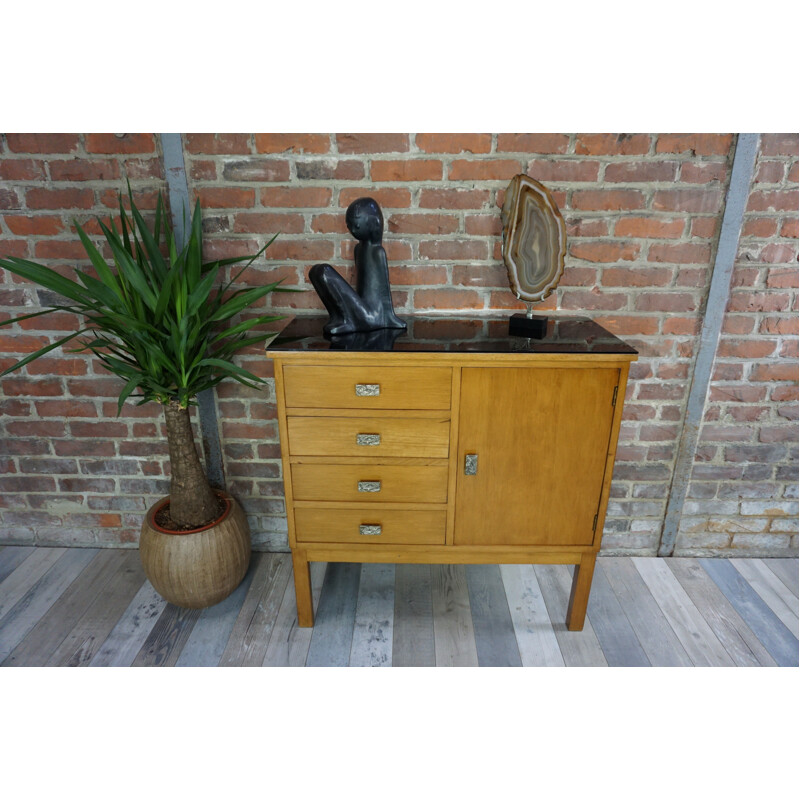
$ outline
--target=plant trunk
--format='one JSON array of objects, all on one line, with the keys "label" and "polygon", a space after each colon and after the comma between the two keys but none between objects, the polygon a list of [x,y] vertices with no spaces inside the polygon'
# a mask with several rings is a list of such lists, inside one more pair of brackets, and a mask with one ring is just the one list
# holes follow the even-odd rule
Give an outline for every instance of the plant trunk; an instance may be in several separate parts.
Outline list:
[{"label": "plant trunk", "polygon": [[182,408],[177,401],[172,400],[164,407],[171,468],[171,479],[169,512],[173,522],[181,526],[201,527],[212,521],[216,515],[217,499],[209,484],[199,459],[192,433],[188,408]]}]

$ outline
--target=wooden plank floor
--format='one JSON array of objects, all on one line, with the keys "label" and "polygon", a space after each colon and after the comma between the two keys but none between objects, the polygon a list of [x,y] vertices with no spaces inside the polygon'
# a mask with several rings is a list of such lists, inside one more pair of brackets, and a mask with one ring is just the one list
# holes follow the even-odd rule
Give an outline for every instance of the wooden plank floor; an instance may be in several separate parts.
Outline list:
[{"label": "wooden plank floor", "polygon": [[719,666],[798,666],[798,559],[718,559],[603,557],[598,560],[584,631],[569,633],[564,622],[572,568],[561,565],[445,565],[311,564],[312,589],[317,617],[314,629],[298,629],[290,556],[278,553],[255,553],[246,579],[228,599],[208,610],[183,610],[164,602],[146,581],[135,550],[0,547],[0,657],[2,666]]}]

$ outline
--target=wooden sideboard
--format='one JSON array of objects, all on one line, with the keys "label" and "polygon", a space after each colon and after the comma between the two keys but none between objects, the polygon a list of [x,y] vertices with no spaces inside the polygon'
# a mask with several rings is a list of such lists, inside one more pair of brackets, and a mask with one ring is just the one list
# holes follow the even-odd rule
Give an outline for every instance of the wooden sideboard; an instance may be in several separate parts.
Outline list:
[{"label": "wooden sideboard", "polygon": [[407,334],[356,335],[329,342],[320,334],[327,317],[296,317],[266,353],[273,360],[290,546],[292,551],[299,626],[313,626],[309,561],[428,563],[551,563],[576,565],[567,617],[569,630],[582,630],[606,510],[629,367],[637,352],[588,319],[553,317],[539,340],[508,336],[508,318],[459,319],[411,317]]}]

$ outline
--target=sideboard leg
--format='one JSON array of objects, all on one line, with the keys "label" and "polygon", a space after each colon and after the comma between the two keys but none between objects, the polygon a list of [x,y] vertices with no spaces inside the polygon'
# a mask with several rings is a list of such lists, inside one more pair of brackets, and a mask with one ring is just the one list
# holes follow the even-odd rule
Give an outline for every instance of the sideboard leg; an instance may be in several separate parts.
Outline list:
[{"label": "sideboard leg", "polygon": [[312,627],[314,623],[313,604],[310,575],[310,565],[303,551],[292,550],[292,556],[296,598],[298,622],[298,627]]},{"label": "sideboard leg", "polygon": [[596,553],[582,555],[580,563],[575,567],[568,607],[567,618],[567,626],[570,631],[581,631],[584,626],[585,618],[592,581],[596,558]]}]

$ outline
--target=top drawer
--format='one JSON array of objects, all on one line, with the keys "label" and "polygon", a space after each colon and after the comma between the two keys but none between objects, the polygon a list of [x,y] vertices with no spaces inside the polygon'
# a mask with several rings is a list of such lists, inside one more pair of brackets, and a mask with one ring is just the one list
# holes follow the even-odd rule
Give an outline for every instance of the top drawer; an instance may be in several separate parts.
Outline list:
[{"label": "top drawer", "polygon": [[368,366],[350,367],[285,365],[283,369],[284,390],[287,408],[325,408],[382,409],[449,409],[451,392],[451,367],[390,367]]}]

